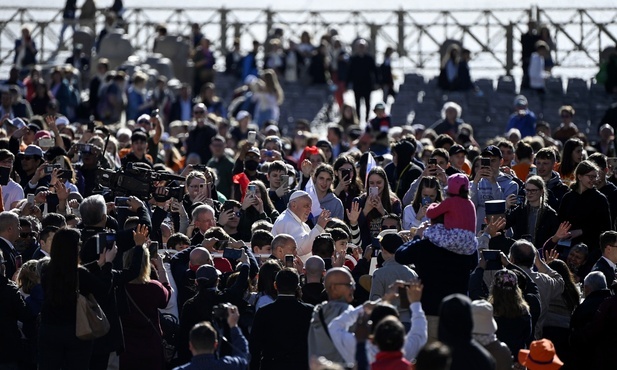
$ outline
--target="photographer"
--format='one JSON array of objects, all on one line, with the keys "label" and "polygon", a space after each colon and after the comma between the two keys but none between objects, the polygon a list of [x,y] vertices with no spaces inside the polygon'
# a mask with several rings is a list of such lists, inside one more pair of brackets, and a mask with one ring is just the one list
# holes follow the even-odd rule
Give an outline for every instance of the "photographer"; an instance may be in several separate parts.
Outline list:
[{"label": "photographer", "polygon": [[189,351],[188,342],[190,329],[196,324],[202,321],[212,321],[213,317],[213,306],[223,303],[231,303],[237,306],[241,306],[243,302],[244,293],[248,287],[249,266],[247,254],[243,251],[240,260],[242,264],[239,269],[240,273],[234,284],[229,288],[219,291],[218,286],[220,281],[219,272],[214,266],[207,264],[198,268],[195,274],[196,277],[195,282],[198,288],[197,294],[185,303],[181,312],[178,351],[179,359],[185,363],[189,357]]},{"label": "photographer", "polygon": [[214,354],[219,346],[216,329],[208,322],[202,322],[197,324],[191,329],[189,347],[193,357],[189,363],[174,369],[176,370],[211,369],[219,368],[243,370],[247,368],[249,360],[249,353],[248,342],[238,327],[239,315],[238,309],[233,305],[228,307],[227,322],[230,328],[231,336],[232,355],[219,358]]},{"label": "photographer", "polygon": [[112,217],[107,214],[107,206],[102,195],[92,195],[81,202],[79,209],[82,216],[82,241],[86,242],[91,236],[109,229],[116,233],[116,243],[118,247],[118,255],[114,262],[114,268],[121,269],[122,263],[122,257],[123,253],[131,248],[135,245],[133,238],[133,230],[123,230],[117,225],[123,225],[127,211],[136,213],[139,219],[138,223],[146,226],[149,230],[151,227],[151,221],[149,213],[142,201],[135,197],[129,197],[129,208],[126,210],[119,210],[118,215],[120,216],[117,221]]}]

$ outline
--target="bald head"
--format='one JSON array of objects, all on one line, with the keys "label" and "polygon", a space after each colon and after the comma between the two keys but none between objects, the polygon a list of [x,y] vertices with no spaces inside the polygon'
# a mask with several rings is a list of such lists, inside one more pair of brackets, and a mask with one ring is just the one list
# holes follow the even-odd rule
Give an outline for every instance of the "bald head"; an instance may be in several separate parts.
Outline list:
[{"label": "bald head", "polygon": [[532,243],[526,240],[518,240],[511,246],[510,251],[510,259],[514,265],[518,265],[524,267],[531,268],[534,263],[536,251]]},{"label": "bald head", "polygon": [[212,264],[212,258],[210,252],[206,248],[202,247],[198,247],[191,251],[190,256],[190,266],[201,266],[207,264]]},{"label": "bald head", "polygon": [[325,276],[324,284],[329,300],[345,300],[350,303],[353,299],[353,294],[354,288],[350,286],[354,281],[352,276],[348,269],[343,267],[336,267],[328,270]]},{"label": "bald head", "polygon": [[310,256],[306,261],[304,266],[306,274],[307,282],[315,281],[316,282],[320,282],[323,275],[325,271],[325,262],[321,257],[317,256]]}]

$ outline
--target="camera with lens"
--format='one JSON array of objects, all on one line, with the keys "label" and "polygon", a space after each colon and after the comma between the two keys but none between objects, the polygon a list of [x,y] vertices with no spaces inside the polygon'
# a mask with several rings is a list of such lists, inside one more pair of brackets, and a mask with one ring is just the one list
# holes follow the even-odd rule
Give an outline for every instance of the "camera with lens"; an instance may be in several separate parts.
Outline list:
[{"label": "camera with lens", "polygon": [[116,171],[100,168],[97,171],[97,181],[100,187],[110,189],[107,192],[103,190],[103,194],[111,192],[111,199],[117,196],[134,196],[142,200],[146,201],[153,197],[157,201],[162,202],[172,198],[181,199],[184,193],[184,185],[167,186],[165,194],[155,194],[156,188],[154,184],[161,181],[174,182],[185,182],[185,177],[162,172],[157,172],[145,164],[135,163],[128,163],[126,167]]},{"label": "camera with lens", "polygon": [[212,319],[221,322],[226,322],[228,317],[228,310],[232,305],[229,303],[221,303],[223,304],[218,304],[213,306],[212,313]]}]

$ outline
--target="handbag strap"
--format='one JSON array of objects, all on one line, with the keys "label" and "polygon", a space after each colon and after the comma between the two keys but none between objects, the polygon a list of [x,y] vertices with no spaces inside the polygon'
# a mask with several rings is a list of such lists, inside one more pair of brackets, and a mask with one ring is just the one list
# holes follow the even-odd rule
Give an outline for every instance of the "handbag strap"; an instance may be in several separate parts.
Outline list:
[{"label": "handbag strap", "polygon": [[126,295],[129,300],[137,310],[151,326],[159,336],[161,336],[160,332],[156,327],[152,321],[145,314],[139,307],[133,299],[126,288],[125,286],[125,291]]}]

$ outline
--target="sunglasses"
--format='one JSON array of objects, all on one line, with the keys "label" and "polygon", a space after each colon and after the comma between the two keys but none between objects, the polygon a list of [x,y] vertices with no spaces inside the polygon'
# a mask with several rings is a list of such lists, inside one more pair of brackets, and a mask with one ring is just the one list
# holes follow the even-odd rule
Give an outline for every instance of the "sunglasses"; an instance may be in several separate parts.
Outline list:
[{"label": "sunglasses", "polygon": [[192,113],[197,114],[205,114],[205,111],[201,110],[196,110],[198,111],[195,111]]},{"label": "sunglasses", "polygon": [[382,232],[384,230],[393,229],[397,229],[399,228],[395,225],[393,225],[389,226],[385,225],[381,227]]}]

